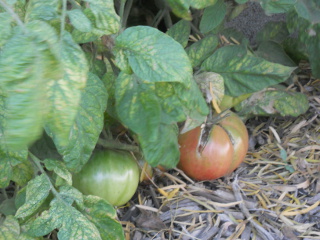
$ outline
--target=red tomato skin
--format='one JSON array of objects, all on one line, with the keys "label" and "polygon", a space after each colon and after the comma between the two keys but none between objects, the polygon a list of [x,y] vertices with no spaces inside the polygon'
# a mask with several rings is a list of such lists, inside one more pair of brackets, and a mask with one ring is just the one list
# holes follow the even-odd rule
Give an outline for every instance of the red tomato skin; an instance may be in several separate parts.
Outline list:
[{"label": "red tomato skin", "polygon": [[[196,180],[207,180],[216,179],[222,177],[228,171],[233,158],[233,151],[232,144],[227,133],[219,126],[215,125],[212,129],[209,135],[209,139],[207,143],[202,152],[198,152],[198,144],[200,140],[201,129],[202,128],[198,127],[179,136],[180,152],[180,161],[178,167],[186,173],[190,177]],[[194,139],[191,142],[190,139]]]},{"label": "red tomato skin", "polygon": [[201,127],[196,128],[179,136],[180,152],[180,160],[178,167],[186,173],[190,177],[196,180],[211,180],[216,179],[231,173],[242,163],[246,155],[248,148],[248,133],[245,125],[237,115],[231,112],[228,112],[228,116],[224,118],[217,124],[213,126],[208,137],[208,140],[206,145],[200,153],[198,147],[201,135]]}]

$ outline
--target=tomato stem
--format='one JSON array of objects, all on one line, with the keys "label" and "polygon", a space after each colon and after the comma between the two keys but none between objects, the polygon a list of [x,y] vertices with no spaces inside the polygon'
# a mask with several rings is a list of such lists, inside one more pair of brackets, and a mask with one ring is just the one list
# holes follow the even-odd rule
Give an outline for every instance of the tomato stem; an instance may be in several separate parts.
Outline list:
[{"label": "tomato stem", "polygon": [[215,101],[215,96],[212,89],[212,84],[210,81],[209,85],[210,83],[210,94],[212,98],[212,99],[211,101],[214,109],[218,114],[221,113],[221,110],[218,105],[216,99]]},{"label": "tomato stem", "polygon": [[140,148],[137,146],[126,144],[122,143],[118,141],[111,140],[107,139],[109,140],[101,139],[101,137],[98,141],[98,144],[106,148],[111,149],[115,149],[129,151],[136,152],[136,153],[140,152]]}]

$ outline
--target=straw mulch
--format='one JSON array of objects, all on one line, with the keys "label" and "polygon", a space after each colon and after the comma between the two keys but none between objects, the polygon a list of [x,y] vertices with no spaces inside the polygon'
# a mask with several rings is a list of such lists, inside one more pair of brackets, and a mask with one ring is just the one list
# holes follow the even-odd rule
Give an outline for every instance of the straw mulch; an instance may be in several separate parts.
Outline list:
[{"label": "straw mulch", "polygon": [[320,80],[311,77],[309,69],[305,66],[304,72],[299,75],[299,81],[292,85],[297,91],[305,93],[309,97],[310,107],[307,113],[297,118],[267,117],[250,119],[246,124],[250,134],[250,148],[244,163],[234,172],[230,175],[217,180],[200,182],[194,182],[177,169],[170,170],[166,173],[156,172],[151,184],[141,184],[136,195],[127,207],[118,209],[119,218],[124,226],[127,239],[140,240],[179,239],[183,240],[190,239],[208,240],[212,239],[275,240],[320,239],[320,92]]}]

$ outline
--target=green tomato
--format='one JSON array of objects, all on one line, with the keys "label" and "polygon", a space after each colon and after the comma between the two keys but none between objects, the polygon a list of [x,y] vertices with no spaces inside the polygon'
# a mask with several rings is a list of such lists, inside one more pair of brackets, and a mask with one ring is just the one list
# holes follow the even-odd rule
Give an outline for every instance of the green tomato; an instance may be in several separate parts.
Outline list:
[{"label": "green tomato", "polygon": [[114,206],[119,206],[128,202],[133,196],[137,189],[139,181],[139,168],[136,162],[129,153],[112,150],[108,150],[95,153],[92,157],[79,173],[73,175],[73,185],[85,195],[96,195],[106,200]]}]

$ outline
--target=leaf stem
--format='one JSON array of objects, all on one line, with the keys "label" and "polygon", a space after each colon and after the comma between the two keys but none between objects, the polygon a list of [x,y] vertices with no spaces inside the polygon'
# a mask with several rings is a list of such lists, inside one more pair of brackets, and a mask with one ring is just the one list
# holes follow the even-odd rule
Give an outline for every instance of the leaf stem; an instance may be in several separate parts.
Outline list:
[{"label": "leaf stem", "polygon": [[74,0],[68,0],[71,4],[73,8],[80,9],[81,9],[81,6]]},{"label": "leaf stem", "polygon": [[120,4],[119,13],[121,23],[121,27],[124,27],[123,23],[125,4],[126,6],[126,0],[121,0]]},{"label": "leaf stem", "polygon": [[26,34],[27,32],[27,30],[24,24],[20,19],[19,17],[14,11],[11,7],[1,0],[0,0],[0,4],[13,18],[17,23],[23,30]]},{"label": "leaf stem", "polygon": [[128,18],[132,7],[133,1],[134,0],[128,0],[126,6],[122,19],[122,27],[125,28],[127,23]]},{"label": "leaf stem", "polygon": [[63,0],[62,3],[62,9],[61,18],[60,33],[60,37],[61,43],[63,38],[62,37],[65,27],[65,22],[67,7],[67,0]]},{"label": "leaf stem", "polygon": [[140,152],[140,148],[137,146],[132,146],[134,145],[125,144],[117,141],[111,140],[107,140],[99,138],[101,139],[98,140],[98,144],[106,148],[111,149],[116,149],[121,150],[130,151],[138,153]]},{"label": "leaf stem", "polygon": [[45,175],[50,185],[51,190],[55,197],[56,197],[60,200],[64,202],[65,202],[60,196],[60,195],[52,183],[50,178],[42,166],[39,159],[35,156],[29,151],[29,156],[30,156],[32,160],[40,171],[41,173]]}]

